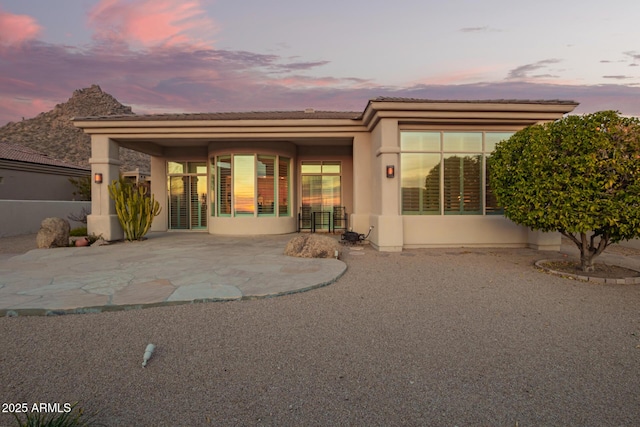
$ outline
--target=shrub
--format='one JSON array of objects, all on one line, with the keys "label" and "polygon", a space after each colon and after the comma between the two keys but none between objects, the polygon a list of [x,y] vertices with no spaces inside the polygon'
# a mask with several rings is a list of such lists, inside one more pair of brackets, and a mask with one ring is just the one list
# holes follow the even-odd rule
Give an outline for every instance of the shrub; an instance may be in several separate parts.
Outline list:
[{"label": "shrub", "polygon": [[519,224],[542,231],[558,231],[574,242],[580,251],[582,268],[586,272],[594,271],[594,260],[610,244],[640,236],[640,132],[640,121],[635,118],[625,118],[612,110],[579,116],[568,116],[555,122],[531,126],[516,133],[509,139],[499,143],[490,159],[491,185],[507,217]]},{"label": "shrub", "polygon": [[88,231],[86,226],[82,226],[84,227],[79,227],[75,228],[70,231],[70,236],[73,237],[87,236]]},{"label": "shrub", "polygon": [[77,407],[77,403],[73,403],[69,412],[50,413],[40,412],[29,412],[23,413],[25,416],[23,420],[17,413],[13,413],[18,427],[81,427],[102,426],[96,421],[97,413],[87,414],[82,409]]}]

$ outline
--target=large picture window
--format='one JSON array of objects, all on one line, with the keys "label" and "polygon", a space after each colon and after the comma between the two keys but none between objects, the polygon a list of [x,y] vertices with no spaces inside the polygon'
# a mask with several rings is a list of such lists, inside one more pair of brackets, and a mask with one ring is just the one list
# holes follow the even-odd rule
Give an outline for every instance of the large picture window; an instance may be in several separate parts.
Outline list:
[{"label": "large picture window", "polygon": [[216,165],[217,191],[218,196],[217,201],[218,206],[216,211],[218,216],[289,216],[291,210],[289,205],[290,177],[290,158],[273,155],[237,154],[216,156],[211,163]]},{"label": "large picture window", "polygon": [[403,215],[464,215],[501,214],[502,210],[498,205],[489,183],[489,167],[486,161],[498,142],[509,138],[514,132],[468,132],[404,131],[401,135],[401,206]]}]

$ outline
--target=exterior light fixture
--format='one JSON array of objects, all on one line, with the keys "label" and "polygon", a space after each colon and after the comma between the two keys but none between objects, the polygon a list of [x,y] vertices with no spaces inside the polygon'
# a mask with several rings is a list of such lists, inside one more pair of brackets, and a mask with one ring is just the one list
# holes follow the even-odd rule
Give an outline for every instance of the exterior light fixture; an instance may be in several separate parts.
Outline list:
[{"label": "exterior light fixture", "polygon": [[94,182],[98,184],[102,184],[103,182],[103,174],[101,173],[95,173],[94,176]]},{"label": "exterior light fixture", "polygon": [[395,166],[393,165],[387,165],[386,168],[386,177],[389,178],[394,178],[395,174]]}]

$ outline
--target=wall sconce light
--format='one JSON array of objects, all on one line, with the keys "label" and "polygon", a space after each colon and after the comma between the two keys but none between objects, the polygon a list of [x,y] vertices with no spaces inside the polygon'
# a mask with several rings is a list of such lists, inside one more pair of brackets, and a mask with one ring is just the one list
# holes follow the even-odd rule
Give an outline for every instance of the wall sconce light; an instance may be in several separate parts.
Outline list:
[{"label": "wall sconce light", "polygon": [[394,178],[395,174],[395,166],[393,165],[387,165],[386,168],[386,177],[389,178]]},{"label": "wall sconce light", "polygon": [[102,184],[103,182],[103,174],[101,173],[95,173],[94,176],[94,182],[98,184]]}]

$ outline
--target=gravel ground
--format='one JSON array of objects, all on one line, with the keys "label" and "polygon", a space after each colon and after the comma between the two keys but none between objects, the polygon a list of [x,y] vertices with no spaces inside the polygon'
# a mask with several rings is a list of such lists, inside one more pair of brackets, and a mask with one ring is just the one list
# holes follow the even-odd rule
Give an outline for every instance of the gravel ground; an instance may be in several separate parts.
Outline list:
[{"label": "gravel ground", "polygon": [[[399,254],[379,253],[368,248],[345,255],[349,270],[334,285],[304,293],[262,300],[187,305],[120,312],[49,317],[0,318],[0,402],[78,402],[86,410],[101,410],[99,420],[110,426],[201,426],[291,425],[300,426],[357,425],[518,426],[635,426],[640,424],[640,285],[595,285],[556,277],[535,270],[532,265],[542,254],[532,250],[475,250],[453,249],[410,250]],[[158,346],[146,369],[141,367],[143,351],[149,342]],[[0,425],[14,425],[10,416],[0,413]]]},{"label": "gravel ground", "polygon": [[4,237],[0,238],[0,256],[6,256],[0,259],[4,259],[17,254],[22,254],[33,249],[37,249],[36,238],[37,234],[27,234],[29,235],[24,235]]}]

